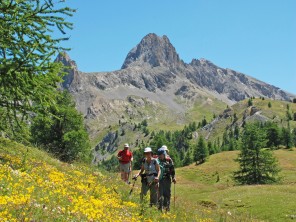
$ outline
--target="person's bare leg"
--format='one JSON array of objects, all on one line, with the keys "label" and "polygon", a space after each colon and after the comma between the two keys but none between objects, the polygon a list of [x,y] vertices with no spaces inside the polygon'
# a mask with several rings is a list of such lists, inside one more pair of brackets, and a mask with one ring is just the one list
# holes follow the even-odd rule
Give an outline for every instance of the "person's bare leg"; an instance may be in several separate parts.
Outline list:
[{"label": "person's bare leg", "polygon": [[124,181],[127,182],[128,182],[128,173],[125,172],[124,175]]},{"label": "person's bare leg", "polygon": [[127,181],[125,179],[125,172],[122,171],[121,174],[121,178],[123,181]]}]

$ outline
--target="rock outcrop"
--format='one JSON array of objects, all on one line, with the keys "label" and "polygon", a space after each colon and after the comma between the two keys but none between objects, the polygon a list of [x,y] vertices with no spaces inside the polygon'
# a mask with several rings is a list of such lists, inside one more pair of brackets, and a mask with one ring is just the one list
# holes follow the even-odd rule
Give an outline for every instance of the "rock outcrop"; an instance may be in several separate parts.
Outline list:
[{"label": "rock outcrop", "polygon": [[[63,87],[69,90],[73,95],[76,101],[77,107],[84,115],[87,120],[93,120],[99,122],[105,126],[109,124],[111,120],[118,121],[122,112],[126,112],[134,117],[139,113],[136,109],[143,104],[142,98],[146,98],[153,103],[155,109],[161,105],[172,111],[177,113],[178,117],[183,116],[187,109],[201,97],[217,99],[230,105],[249,97],[263,97],[281,100],[290,100],[294,96],[278,88],[236,71],[219,67],[205,59],[194,59],[188,64],[183,62],[180,58],[174,47],[170,42],[167,36],[160,37],[155,34],[148,34],[142,39],[138,45],[129,52],[120,70],[109,72],[95,72],[89,73],[81,72],[74,61],[70,59],[68,55],[64,53],[59,55],[56,61],[61,62],[67,66],[68,75],[64,77]],[[179,101],[186,101],[186,107]],[[137,99],[129,96],[137,96]]]}]

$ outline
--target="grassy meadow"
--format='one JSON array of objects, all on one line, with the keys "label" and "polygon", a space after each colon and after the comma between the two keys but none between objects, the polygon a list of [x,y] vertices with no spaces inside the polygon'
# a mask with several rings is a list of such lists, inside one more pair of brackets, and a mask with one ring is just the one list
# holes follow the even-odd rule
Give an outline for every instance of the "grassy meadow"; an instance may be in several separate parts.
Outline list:
[{"label": "grassy meadow", "polygon": [[233,171],[237,169],[237,163],[232,160],[238,155],[237,151],[224,152],[210,156],[209,160],[205,163],[197,166],[193,164],[189,166],[177,169],[177,176],[178,182],[175,187],[175,193],[172,185],[171,213],[161,214],[157,209],[148,207],[148,199],[141,204],[139,200],[140,180],[136,181],[132,194],[128,195],[133,185],[123,184],[119,179],[119,175],[99,171],[93,167],[79,163],[67,164],[54,159],[48,154],[36,148],[29,147],[1,138],[0,146],[0,221],[198,221],[202,222],[221,221],[290,221],[295,216],[296,184],[296,149],[275,151],[282,169],[281,174],[282,179],[281,183],[275,185],[237,186],[232,182],[231,175]]},{"label": "grassy meadow", "polygon": [[80,163],[68,164],[59,161],[53,158],[48,154],[35,148],[24,146],[6,139],[0,138],[0,221],[91,221],[194,221],[207,222],[216,221],[217,213],[205,214],[206,209],[200,208],[193,213],[188,211],[181,206],[169,213],[164,214],[160,213],[157,209],[148,207],[148,201],[146,198],[143,204],[139,202],[140,184],[139,180],[130,196],[129,194],[133,185],[126,185],[119,180],[118,174],[102,173],[95,168]]},{"label": "grassy meadow", "polygon": [[177,198],[182,202],[192,202],[191,206],[200,205],[206,206],[212,210],[221,210],[227,213],[232,218],[238,217],[247,221],[256,219],[260,221],[291,221],[296,218],[296,148],[292,150],[277,150],[273,153],[278,158],[280,166],[282,170],[280,174],[281,180],[280,184],[268,185],[236,186],[232,180],[232,172],[238,168],[238,164],[233,160],[237,157],[238,151],[232,151],[224,152],[210,156],[208,162],[197,166],[193,164],[189,166],[177,169],[177,173],[179,182],[176,188]]}]

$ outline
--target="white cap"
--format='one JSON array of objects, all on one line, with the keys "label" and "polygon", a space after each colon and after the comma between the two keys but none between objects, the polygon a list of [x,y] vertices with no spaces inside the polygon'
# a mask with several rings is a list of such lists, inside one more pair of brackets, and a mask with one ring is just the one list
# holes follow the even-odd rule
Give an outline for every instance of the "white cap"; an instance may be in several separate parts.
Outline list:
[{"label": "white cap", "polygon": [[166,151],[169,151],[166,145],[164,145],[159,149],[162,149]]},{"label": "white cap", "polygon": [[152,149],[150,147],[146,147],[144,150],[144,153],[152,152]]},{"label": "white cap", "polygon": [[129,147],[129,144],[127,143],[123,145],[125,146],[123,147]]}]

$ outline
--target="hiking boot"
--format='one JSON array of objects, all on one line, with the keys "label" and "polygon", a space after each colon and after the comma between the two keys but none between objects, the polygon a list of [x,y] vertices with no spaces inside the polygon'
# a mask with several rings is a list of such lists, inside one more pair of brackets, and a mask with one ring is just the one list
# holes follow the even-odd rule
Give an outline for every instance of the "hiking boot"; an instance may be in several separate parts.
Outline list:
[{"label": "hiking boot", "polygon": [[163,207],[158,207],[158,209],[162,214],[163,212]]}]

